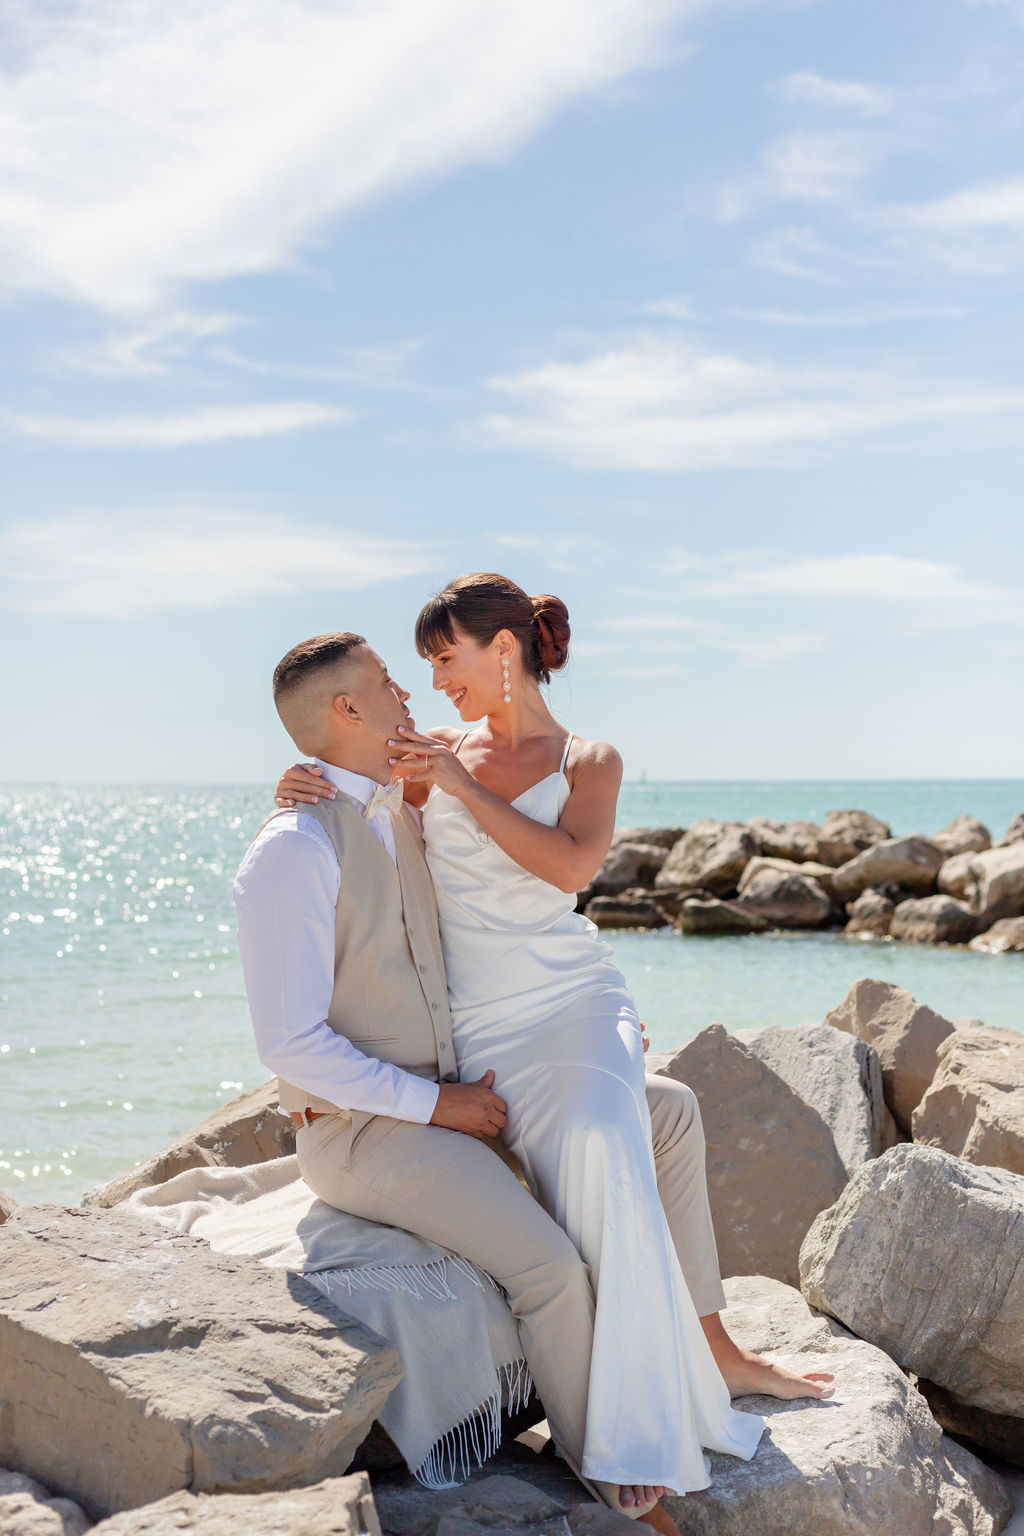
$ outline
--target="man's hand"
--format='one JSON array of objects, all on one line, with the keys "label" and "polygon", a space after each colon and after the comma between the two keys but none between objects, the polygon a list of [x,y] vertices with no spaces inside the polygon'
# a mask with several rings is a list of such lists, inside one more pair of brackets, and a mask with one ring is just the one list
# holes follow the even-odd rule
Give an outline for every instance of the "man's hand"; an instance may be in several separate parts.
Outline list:
[{"label": "man's hand", "polygon": [[429,1123],[446,1127],[480,1139],[495,1137],[506,1125],[507,1107],[505,1101],[492,1091],[494,1072],[489,1070],[475,1083],[441,1084],[436,1105]]}]

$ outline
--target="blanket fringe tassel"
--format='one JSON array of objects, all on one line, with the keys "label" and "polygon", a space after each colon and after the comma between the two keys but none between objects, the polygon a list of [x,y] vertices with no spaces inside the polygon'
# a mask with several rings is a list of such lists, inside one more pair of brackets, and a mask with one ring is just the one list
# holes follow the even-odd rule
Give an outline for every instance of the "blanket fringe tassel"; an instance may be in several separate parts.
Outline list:
[{"label": "blanket fringe tassel", "polygon": [[438,1440],[419,1466],[410,1469],[416,1480],[426,1487],[439,1490],[458,1486],[495,1454],[500,1446],[503,1407],[510,1415],[518,1412],[527,1402],[533,1389],[532,1378],[524,1358],[499,1367],[498,1386],[493,1394],[473,1413]]}]

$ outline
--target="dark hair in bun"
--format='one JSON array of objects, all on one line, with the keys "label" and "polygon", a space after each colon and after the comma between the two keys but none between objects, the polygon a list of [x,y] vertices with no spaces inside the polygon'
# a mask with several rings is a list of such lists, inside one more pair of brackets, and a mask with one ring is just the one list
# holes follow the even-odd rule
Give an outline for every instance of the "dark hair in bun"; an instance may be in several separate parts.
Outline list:
[{"label": "dark hair in bun", "polygon": [[419,614],[415,629],[415,645],[422,657],[455,643],[455,627],[486,646],[500,630],[507,629],[516,637],[521,649],[524,667],[529,675],[547,684],[551,672],[566,666],[571,631],[566,606],[560,599],[548,594],[530,597],[510,579],[494,573],[472,573],[455,579],[428,601]]}]

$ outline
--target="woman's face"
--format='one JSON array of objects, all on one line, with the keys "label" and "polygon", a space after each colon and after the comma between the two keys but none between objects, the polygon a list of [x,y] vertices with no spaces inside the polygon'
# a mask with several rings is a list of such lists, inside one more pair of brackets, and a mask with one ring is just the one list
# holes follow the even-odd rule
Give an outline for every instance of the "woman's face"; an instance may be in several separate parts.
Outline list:
[{"label": "woman's face", "polygon": [[483,644],[454,626],[452,643],[429,653],[427,658],[432,667],[434,690],[445,692],[464,721],[475,721],[497,711],[503,699],[503,658],[507,656],[511,670],[516,643],[508,631],[499,631],[491,642]]}]

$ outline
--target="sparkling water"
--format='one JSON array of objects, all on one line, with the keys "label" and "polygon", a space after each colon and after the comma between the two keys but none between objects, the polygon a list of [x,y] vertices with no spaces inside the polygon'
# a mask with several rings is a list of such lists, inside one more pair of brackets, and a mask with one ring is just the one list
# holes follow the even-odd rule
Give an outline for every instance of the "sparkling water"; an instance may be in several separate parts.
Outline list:
[{"label": "sparkling water", "polygon": [[[3,1119],[0,1135],[0,1186],[20,1199],[56,1199],[69,1203],[179,1135],[223,1101],[268,1077],[254,1053],[235,941],[231,880],[245,846],[273,803],[266,787],[59,788],[0,789],[0,1073]],[[729,1027],[818,1022],[858,976],[870,974],[896,982],[949,1017],[965,1015],[1024,1029],[1024,957],[846,940],[836,934],[779,934],[740,938],[685,937],[664,932],[610,934],[618,959],[637,997],[655,1051],[681,1044],[715,1019]],[[662,784],[624,786],[619,825],[686,825],[698,818],[822,817],[829,808],[860,807],[884,818],[896,833],[936,830],[962,811],[978,815],[998,837],[1024,804],[1024,783]]]}]

